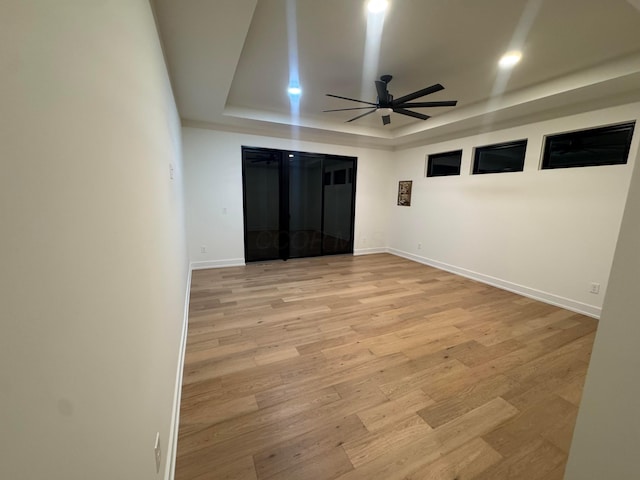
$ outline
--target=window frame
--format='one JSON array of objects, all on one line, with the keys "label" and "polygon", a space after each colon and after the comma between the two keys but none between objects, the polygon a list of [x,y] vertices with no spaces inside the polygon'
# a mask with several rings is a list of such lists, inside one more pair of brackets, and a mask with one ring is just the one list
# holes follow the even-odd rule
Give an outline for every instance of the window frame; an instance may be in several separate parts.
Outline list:
[{"label": "window frame", "polygon": [[[461,175],[462,158],[463,152],[463,148],[455,150],[427,155],[426,177],[429,178],[436,177],[457,176]],[[433,168],[432,160],[436,160],[440,157],[451,156],[454,154],[459,154],[458,173],[432,174]]]},{"label": "window frame", "polygon": [[[524,171],[526,156],[528,145],[528,138],[524,138],[519,140],[490,144],[474,148],[473,160],[471,168],[471,175],[479,175],[499,173],[515,173]],[[478,171],[479,153],[486,151],[498,151],[514,147],[524,147],[524,150],[522,158],[522,168],[517,170]]]},{"label": "window frame", "polygon": [[[621,165],[628,164],[629,155],[635,129],[635,120],[616,124],[586,128],[572,131],[545,135],[543,145],[540,166],[540,170],[551,170],[569,168],[580,168],[596,166],[600,166]],[[623,161],[605,162],[588,162],[571,165],[550,165],[551,157],[551,143],[553,140],[564,139],[571,137],[581,138],[588,137],[590,133],[612,133],[626,130],[627,136],[624,147]]]}]

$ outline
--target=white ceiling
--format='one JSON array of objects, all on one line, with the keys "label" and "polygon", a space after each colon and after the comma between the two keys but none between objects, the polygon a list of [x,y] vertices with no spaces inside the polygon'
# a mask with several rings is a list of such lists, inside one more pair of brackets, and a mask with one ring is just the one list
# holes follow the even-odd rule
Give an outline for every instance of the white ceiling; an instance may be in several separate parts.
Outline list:
[{"label": "white ceiling", "polygon": [[[390,0],[380,42],[379,54],[365,60],[368,18],[364,0],[155,0],[155,9],[180,115],[186,124],[280,136],[295,135],[305,139],[391,148],[534,121],[640,99],[640,1],[628,0]],[[365,106],[324,96],[328,93],[376,102],[374,80],[386,73],[394,75],[388,89],[396,98],[439,82],[446,89],[418,101],[458,100],[458,107],[417,109],[432,116],[427,122],[392,113],[392,124],[385,127],[375,113],[349,124],[345,121],[365,111],[322,113],[325,109]],[[297,72],[302,88],[299,116],[294,115],[286,91],[290,76]],[[523,59],[510,73],[501,72],[496,64],[501,55],[509,49],[522,49]]]}]

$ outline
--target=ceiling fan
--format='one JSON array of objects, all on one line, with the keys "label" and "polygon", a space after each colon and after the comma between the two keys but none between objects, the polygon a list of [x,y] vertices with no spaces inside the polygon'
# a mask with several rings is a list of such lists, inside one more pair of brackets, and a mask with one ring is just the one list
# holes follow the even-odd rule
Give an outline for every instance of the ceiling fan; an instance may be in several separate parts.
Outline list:
[{"label": "ceiling fan", "polygon": [[352,110],[370,110],[346,121],[346,123],[354,121],[377,111],[382,116],[383,126],[391,123],[390,114],[393,112],[419,119],[426,120],[431,117],[427,115],[409,110],[407,108],[446,107],[456,106],[457,101],[410,102],[416,99],[439,91],[445,88],[440,84],[435,84],[431,86],[396,99],[389,93],[387,86],[393,77],[390,75],[382,75],[379,80],[375,81],[378,98],[376,103],[330,94],[326,94],[327,96],[370,105],[367,107],[360,107],[326,110],[323,112],[349,111]]}]

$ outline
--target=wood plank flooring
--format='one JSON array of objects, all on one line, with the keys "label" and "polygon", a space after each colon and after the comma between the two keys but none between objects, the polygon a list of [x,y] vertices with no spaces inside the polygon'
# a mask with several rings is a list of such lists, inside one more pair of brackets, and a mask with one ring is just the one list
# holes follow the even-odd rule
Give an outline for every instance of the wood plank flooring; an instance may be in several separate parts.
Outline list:
[{"label": "wood plank flooring", "polygon": [[197,271],[193,274],[176,469],[176,479],[399,480],[558,480],[562,479],[597,324],[595,320],[388,254],[358,257],[337,256],[248,265],[244,267]]}]

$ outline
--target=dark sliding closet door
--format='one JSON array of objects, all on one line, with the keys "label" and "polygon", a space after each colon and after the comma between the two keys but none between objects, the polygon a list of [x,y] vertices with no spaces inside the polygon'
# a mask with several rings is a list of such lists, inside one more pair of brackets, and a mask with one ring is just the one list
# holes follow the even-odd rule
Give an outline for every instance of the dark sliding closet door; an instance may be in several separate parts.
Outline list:
[{"label": "dark sliding closet door", "polygon": [[339,157],[327,157],[324,162],[324,173],[325,177],[323,208],[324,213],[323,240],[323,254],[335,254],[353,251],[354,186],[354,174],[355,162],[346,161]]},{"label": "dark sliding closet door", "polygon": [[353,231],[356,158],[243,147],[243,171],[245,238],[245,260],[253,261],[294,258],[353,252]]},{"label": "dark sliding closet door", "polygon": [[322,255],[322,206],[323,170],[322,157],[306,154],[292,154],[287,154],[289,174],[288,197],[289,223],[289,258],[296,258]]},{"label": "dark sliding closet door", "polygon": [[281,228],[282,219],[279,189],[281,181],[281,156],[275,152],[252,150],[244,150],[243,156],[244,210],[245,232],[245,257],[248,261],[267,260],[281,258],[281,237],[285,234]]}]

